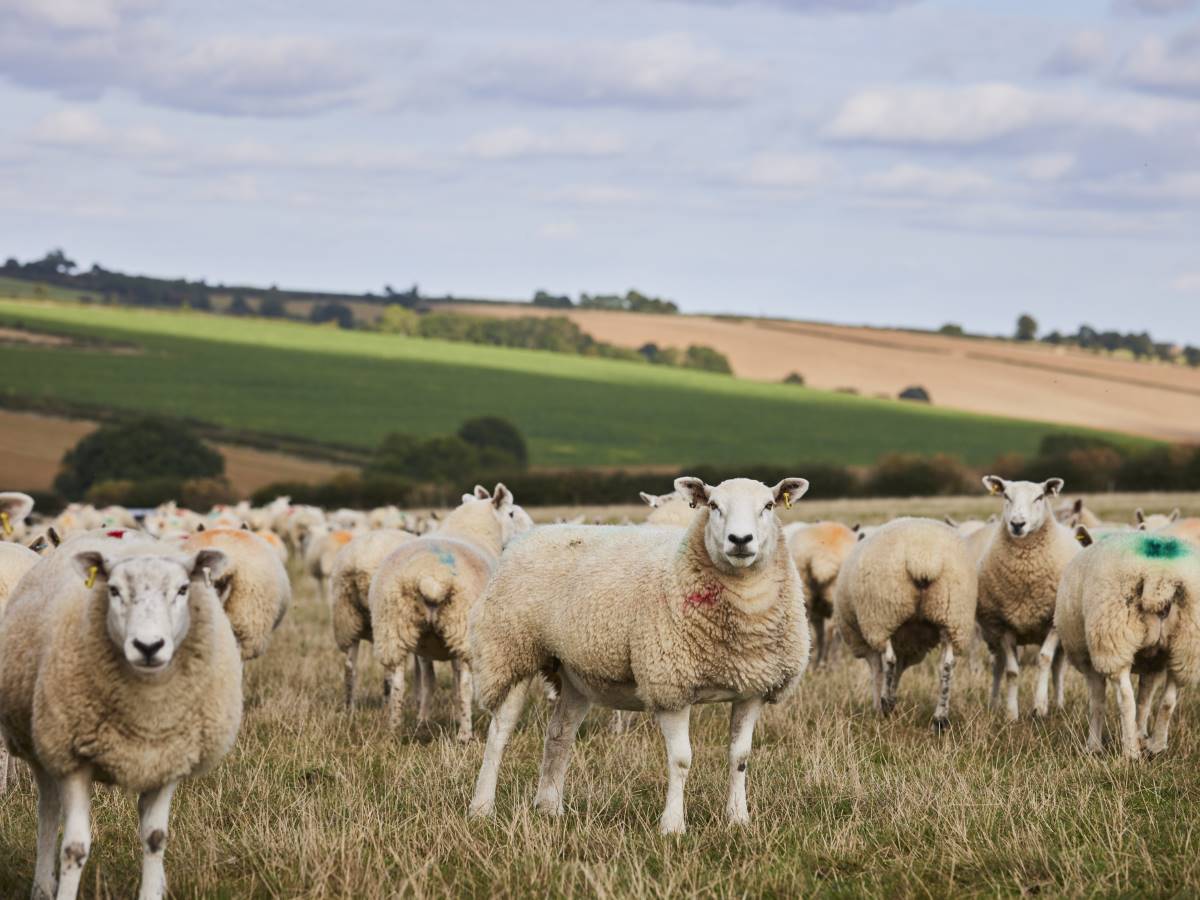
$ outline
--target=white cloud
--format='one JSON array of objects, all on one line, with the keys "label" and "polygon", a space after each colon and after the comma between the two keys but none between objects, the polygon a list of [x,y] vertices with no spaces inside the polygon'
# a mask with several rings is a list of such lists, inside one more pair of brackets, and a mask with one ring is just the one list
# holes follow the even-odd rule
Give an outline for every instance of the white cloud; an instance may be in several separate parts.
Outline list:
[{"label": "white cloud", "polygon": [[549,240],[569,240],[575,238],[578,234],[578,228],[574,223],[568,222],[557,222],[553,223],[547,223],[540,228],[538,233],[542,237]]},{"label": "white cloud", "polygon": [[802,189],[811,188],[828,180],[835,170],[831,160],[821,156],[772,153],[755,155],[737,176],[737,180],[746,185],[763,188]]},{"label": "white cloud", "polygon": [[1047,74],[1058,76],[1070,76],[1093,71],[1105,63],[1109,57],[1109,50],[1106,36],[1100,31],[1081,31],[1069,37],[1061,43],[1043,64],[1042,71]]},{"label": "white cloud", "polygon": [[600,157],[617,155],[625,150],[625,141],[621,136],[610,132],[568,129],[555,133],[539,133],[524,127],[517,126],[488,131],[472,136],[464,145],[465,155],[484,160],[502,160],[538,157]]},{"label": "white cloud", "polygon": [[982,193],[991,189],[994,185],[993,180],[985,174],[966,168],[959,167],[938,169],[906,163],[896,165],[884,172],[869,175],[862,181],[870,191],[888,194],[928,197],[942,199]]},{"label": "white cloud", "polygon": [[1063,177],[1075,168],[1078,159],[1073,153],[1065,152],[1031,155],[1022,161],[1020,167],[1021,172],[1028,178],[1035,181],[1055,181]]},{"label": "white cloud", "polygon": [[677,34],[616,43],[544,44],[515,46],[472,61],[465,79],[469,90],[479,96],[550,105],[680,107],[706,107],[739,104],[749,99],[758,77],[757,68],[694,40],[688,35]]},{"label": "white cloud", "polygon": [[105,31],[117,28],[124,20],[150,12],[158,6],[157,0],[0,0],[0,20],[7,18],[28,27],[67,31]]},{"label": "white cloud", "polygon": [[28,133],[28,139],[35,145],[65,149],[73,149],[107,155],[148,158],[168,153],[173,147],[171,140],[158,127],[147,125],[117,128],[107,125],[91,110],[76,106],[70,106],[54,111],[35,123]]},{"label": "white cloud", "polygon": [[1037,92],[1006,83],[986,83],[955,87],[919,87],[903,86],[868,89],[851,96],[822,131],[829,139],[870,143],[962,147],[987,144],[1031,131],[1061,128],[1099,128],[1148,136],[1184,120],[1197,121],[1200,111],[1183,104],[1132,96]]},{"label": "white cloud", "polygon": [[919,0],[676,0],[681,3],[717,7],[735,7],[749,5],[769,5],[792,12],[821,14],[828,13],[886,13],[902,7],[914,4]]},{"label": "white cloud", "polygon": [[1188,96],[1200,97],[1200,27],[1184,32],[1169,42],[1157,37],[1145,38],[1126,58],[1121,68],[1120,77],[1126,84],[1139,89]]},{"label": "white cloud", "polygon": [[1194,272],[1183,273],[1174,278],[1170,284],[1172,290],[1182,293],[1193,293],[1200,294],[1200,271]]},{"label": "white cloud", "polygon": [[1195,9],[1200,5],[1200,0],[1115,0],[1114,6],[1119,11],[1151,16],[1163,16],[1175,14]]},{"label": "white cloud", "polygon": [[552,200],[583,206],[620,206],[638,203],[644,199],[642,192],[617,185],[600,184],[570,186],[555,193]]}]

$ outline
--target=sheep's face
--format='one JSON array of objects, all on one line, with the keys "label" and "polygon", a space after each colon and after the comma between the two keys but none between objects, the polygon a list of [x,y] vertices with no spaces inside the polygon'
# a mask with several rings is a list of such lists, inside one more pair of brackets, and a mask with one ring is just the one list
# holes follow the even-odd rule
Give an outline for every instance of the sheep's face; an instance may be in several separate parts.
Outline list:
[{"label": "sheep's face", "polygon": [[735,571],[748,569],[761,561],[769,562],[778,541],[780,523],[774,512],[777,504],[789,504],[799,499],[808,490],[808,482],[801,478],[786,478],[772,488],[754,480],[741,478],[728,480],[715,487],[708,486],[700,478],[686,477],[675,480],[676,490],[695,506],[706,505],[709,511],[705,528],[705,545],[710,559],[720,570]]},{"label": "sheep's face", "polygon": [[1060,493],[1064,485],[1062,478],[1053,478],[1041,483],[1022,481],[1008,481],[997,476],[986,476],[982,482],[991,494],[1002,496],[1004,501],[1003,516],[1004,528],[1012,538],[1020,540],[1039,532],[1047,520],[1053,516],[1051,500]]},{"label": "sheep's face", "polygon": [[144,556],[113,559],[98,551],[81,552],[75,556],[76,567],[95,591],[102,591],[107,597],[106,627],[109,637],[134,672],[141,677],[156,679],[166,672],[178,648],[187,636],[191,625],[190,595],[193,589],[211,590],[210,582],[224,576],[227,563],[226,554],[212,549],[205,549],[187,556]]},{"label": "sheep's face", "polygon": [[682,499],[677,492],[673,491],[669,493],[660,495],[653,495],[646,492],[639,492],[640,499],[648,506],[652,509],[658,509],[670,502],[677,501]]},{"label": "sheep's face", "polygon": [[[502,545],[507,545],[514,537],[531,529],[534,524],[532,519],[524,509],[515,503],[511,492],[503,483],[499,483],[489,495],[484,487],[477,486],[475,496],[479,497],[482,490],[484,499],[490,501],[501,528],[501,537]],[[465,494],[464,500],[470,496]]]}]

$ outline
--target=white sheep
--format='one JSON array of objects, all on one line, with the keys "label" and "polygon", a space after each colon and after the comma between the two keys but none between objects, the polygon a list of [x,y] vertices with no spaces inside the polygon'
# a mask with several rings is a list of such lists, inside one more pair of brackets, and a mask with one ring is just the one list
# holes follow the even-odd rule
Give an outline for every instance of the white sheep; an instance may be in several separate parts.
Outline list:
[{"label": "white sheep", "polygon": [[1008,720],[1018,719],[1019,646],[1030,644],[1041,645],[1033,713],[1043,716],[1048,713],[1048,689],[1053,666],[1057,706],[1062,709],[1065,663],[1053,625],[1056,598],[1063,571],[1080,549],[1072,531],[1059,523],[1051,512],[1050,501],[1062,491],[1063,479],[1052,478],[1045,482],[1009,481],[989,475],[982,480],[990,493],[1004,497],[1002,521],[984,533],[989,537],[980,557],[977,617],[983,637],[993,656],[992,705],[999,706],[1001,680],[1006,680],[1007,695],[1005,707]]},{"label": "white sheep", "polygon": [[[1066,569],[1056,598],[1055,627],[1068,658],[1088,681],[1090,700],[1088,751],[1101,751],[1106,687],[1109,681],[1115,685],[1120,714],[1122,754],[1131,760],[1166,750],[1169,725],[1180,688],[1195,684],[1200,677],[1200,552],[1182,538],[1139,533],[1111,535],[1093,544],[1085,529],[1079,529],[1082,542],[1088,545]],[[1164,688],[1156,710],[1153,734],[1149,732],[1151,706],[1158,687]],[[1139,675],[1136,699],[1130,676]]]},{"label": "white sheep", "polygon": [[0,492],[0,542],[21,542],[26,535],[26,521],[34,506],[33,498],[26,494],[18,492]]},{"label": "white sheep", "polygon": [[941,645],[939,692],[932,725],[939,733],[949,726],[951,681],[957,655],[965,655],[974,634],[977,594],[977,572],[964,541],[951,526],[930,519],[902,518],[882,526],[855,547],[844,562],[834,590],[835,617],[845,641],[856,657],[868,660],[875,709],[886,716],[894,708],[897,685],[905,669],[921,661],[935,646]]},{"label": "white sheep", "polygon": [[345,529],[335,529],[323,524],[312,525],[308,530],[303,553],[303,570],[316,584],[319,599],[324,603],[330,600],[329,584],[336,556],[354,537],[356,532]]},{"label": "white sheep", "polygon": [[[500,483],[487,499],[465,494],[461,505],[448,515],[436,532],[402,544],[383,561],[370,585],[369,602],[374,651],[391,682],[388,700],[390,725],[400,725],[406,662],[411,654],[431,660],[450,660],[454,678],[458,740],[464,742],[471,740],[471,681],[467,642],[467,617],[495,568],[504,545],[530,522],[527,514],[514,504],[512,494]],[[419,721],[425,722],[429,707],[426,700],[418,709]]]},{"label": "white sheep", "polygon": [[[20,544],[0,542],[0,617],[2,617],[10,595],[22,577],[40,561],[41,557],[34,551]],[[0,741],[0,796],[6,792],[10,769],[9,755],[2,741]]]},{"label": "white sheep", "polygon": [[653,712],[664,735],[668,759],[668,791],[659,829],[665,834],[685,831],[684,788],[692,758],[688,730],[691,708],[696,703],[732,702],[727,815],[731,823],[747,823],[746,772],[753,729],[764,702],[775,702],[793,686],[808,665],[809,637],[801,583],[784,541],[775,505],[799,499],[809,487],[804,479],[788,477],[772,488],[748,479],[732,479],[712,488],[697,478],[679,478],[675,488],[701,509],[687,529],[608,526],[545,526],[512,543],[469,621],[471,661],[481,704],[494,712],[470,810],[474,816],[493,813],[500,760],[521,712],[530,680],[540,673],[557,681],[559,695],[547,734],[535,805],[548,814],[561,815],[564,782],[575,735],[591,704]]},{"label": "white sheep", "polygon": [[658,526],[675,527],[687,527],[690,523],[695,514],[690,502],[676,491],[661,495],[653,495],[640,491],[639,496],[651,509],[645,520],[645,524]]},{"label": "white sheep", "polygon": [[[0,624],[0,729],[12,753],[29,762],[39,789],[35,899],[55,896],[55,850],[60,822],[63,830],[57,889],[58,900],[75,898],[90,848],[90,793],[94,782],[111,783],[137,793],[143,858],[140,898],[163,898],[165,891],[164,855],[171,798],[180,779],[208,771],[229,751],[236,737],[242,713],[241,662],[233,632],[208,581],[209,573],[219,578],[225,559],[217,550],[182,555],[138,540],[87,538],[92,549],[57,553],[41,562],[18,587]],[[44,565],[46,578],[32,578]]]},{"label": "white sheep", "polygon": [[818,666],[826,662],[829,644],[827,638],[828,624],[833,615],[833,590],[842,565],[859,540],[857,530],[836,522],[821,522],[793,529],[785,528],[788,547],[804,585],[806,612],[815,640],[813,664]]},{"label": "white sheep", "polygon": [[[1140,507],[1135,510],[1134,519],[1134,526],[1137,530],[1153,532],[1163,531],[1171,526],[1181,518],[1181,510],[1177,507],[1168,514],[1147,514]],[[1088,523],[1080,523],[1086,525]]]}]

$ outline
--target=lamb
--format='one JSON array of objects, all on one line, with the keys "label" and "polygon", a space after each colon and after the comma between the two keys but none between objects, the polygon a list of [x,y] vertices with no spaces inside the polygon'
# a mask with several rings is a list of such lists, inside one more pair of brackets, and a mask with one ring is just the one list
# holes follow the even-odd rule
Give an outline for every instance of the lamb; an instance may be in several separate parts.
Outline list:
[{"label": "lamb", "polygon": [[788,535],[788,547],[804,585],[806,612],[815,637],[814,665],[821,666],[826,660],[828,651],[827,624],[833,615],[833,588],[844,561],[858,542],[858,533],[854,530],[837,522],[821,522],[790,531]]},{"label": "lamb", "polygon": [[[1057,594],[1055,626],[1067,656],[1088,682],[1090,698],[1088,751],[1101,752],[1106,683],[1115,684],[1120,715],[1122,755],[1133,760],[1166,751],[1169,725],[1180,688],[1200,681],[1200,551],[1180,538],[1135,532],[1109,536],[1087,547],[1068,565]],[[1152,736],[1149,729],[1152,700],[1159,687],[1164,688],[1157,705]],[[1131,675],[1139,675],[1136,701]],[[1086,530],[1080,530],[1083,543],[1091,543]]]},{"label": "lamb", "polygon": [[1134,525],[1137,530],[1155,532],[1162,531],[1173,525],[1181,516],[1181,510],[1177,507],[1169,514],[1153,514],[1147,515],[1142,508],[1136,508],[1134,516]]},{"label": "lamb", "polygon": [[189,536],[183,542],[184,551],[195,552],[205,549],[221,550],[226,558],[224,574],[213,582],[240,649],[243,662],[255,659],[265,653],[272,634],[282,621],[291,601],[291,587],[287,572],[273,547],[248,529],[212,529]]},{"label": "lamb", "polygon": [[652,509],[645,520],[645,524],[659,526],[687,527],[695,515],[689,501],[678,494],[677,490],[667,494],[659,495],[652,495],[645,492],[639,492],[640,498]]},{"label": "lamb", "polygon": [[[451,660],[457,704],[458,741],[471,741],[471,677],[468,669],[467,616],[494,570],[505,545],[528,518],[502,483],[488,499],[465,495],[462,504],[449,514],[436,532],[405,543],[386,558],[372,580],[369,593],[370,620],[374,638],[374,649],[390,683],[389,721],[393,728],[400,725],[405,663],[411,653],[432,660]],[[429,710],[424,702],[419,709],[419,721],[424,722]]]},{"label": "lamb", "polygon": [[978,582],[978,575],[965,542],[951,526],[930,519],[900,518],[880,527],[868,538],[856,545],[843,564],[834,592],[835,617],[845,641],[856,657],[868,660],[875,710],[886,716],[893,710],[898,683],[905,669],[921,661],[934,646],[941,645],[939,692],[932,727],[941,734],[949,725],[951,681],[956,655],[964,656],[974,635]]},{"label": "lamb", "polygon": [[1065,662],[1052,624],[1058,587],[1064,570],[1080,549],[1072,531],[1058,522],[1050,511],[1049,500],[1061,492],[1064,480],[1054,477],[1045,482],[1009,481],[989,475],[982,480],[991,493],[1005,498],[1001,523],[988,531],[989,539],[980,558],[977,616],[981,633],[993,656],[992,706],[999,706],[1001,680],[1007,683],[1006,715],[1011,722],[1018,718],[1019,645],[1034,643],[1041,645],[1034,701],[1034,715],[1045,716],[1048,712],[1048,687],[1053,666],[1058,708],[1062,709]]},{"label": "lamb", "polygon": [[[65,549],[42,561],[18,587],[0,624],[0,729],[11,752],[29,763],[39,790],[37,858],[32,896],[44,899],[56,895],[55,852],[60,821],[63,829],[57,898],[75,898],[90,849],[90,796],[93,782],[111,783],[138,794],[139,834],[143,850],[140,898],[161,898],[166,891],[163,860],[171,798],[179,780],[209,771],[229,751],[237,735],[242,714],[241,661],[231,627],[207,578],[223,574],[226,557],[211,549],[183,555],[143,541],[86,537],[90,547],[61,560]],[[44,566],[47,577],[32,578]]]},{"label": "lamb", "polygon": [[470,618],[470,656],[480,702],[494,712],[470,810],[476,817],[493,814],[500,758],[521,713],[530,680],[540,673],[556,682],[559,694],[547,734],[535,806],[548,814],[562,815],[565,776],[575,735],[591,704],[653,712],[662,731],[668,754],[668,791],[659,831],[678,834],[685,830],[684,788],[691,761],[688,727],[692,704],[732,702],[727,815],[731,823],[747,824],[746,773],[753,729],[764,703],[776,702],[796,683],[808,665],[810,643],[801,582],[784,540],[775,505],[799,499],[809,487],[803,478],[785,478],[772,488],[750,479],[732,479],[712,488],[696,477],[676,480],[676,489],[700,509],[687,529],[615,526],[545,526],[517,540],[509,548]]},{"label": "lamb", "polygon": [[[341,549],[335,558],[330,579],[334,639],[338,650],[345,655],[345,704],[348,709],[353,708],[361,641],[373,641],[370,616],[369,593],[371,582],[382,563],[394,551],[404,544],[415,539],[414,535],[398,529],[380,529],[360,534]],[[418,685],[418,693],[427,707],[424,685]],[[419,668],[415,674],[423,675],[424,671]]]}]

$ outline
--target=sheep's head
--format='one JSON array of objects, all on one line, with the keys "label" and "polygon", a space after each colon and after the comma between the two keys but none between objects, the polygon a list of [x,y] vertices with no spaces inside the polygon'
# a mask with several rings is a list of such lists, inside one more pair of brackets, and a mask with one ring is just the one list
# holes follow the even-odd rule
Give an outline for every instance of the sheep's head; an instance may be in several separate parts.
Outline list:
[{"label": "sheep's head", "polygon": [[107,599],[106,627],[108,634],[134,672],[148,678],[160,677],[168,668],[179,646],[188,634],[191,624],[190,596],[193,589],[211,590],[210,584],[223,578],[229,558],[220,550],[204,549],[191,554],[176,556],[142,556],[115,558],[100,551],[80,552],[74,558],[76,568],[92,590],[103,592]]},{"label": "sheep's head", "polygon": [[[501,526],[502,544],[507,545],[514,537],[531,529],[534,524],[532,519],[529,515],[521,506],[517,505],[511,492],[503,483],[498,483],[487,499],[491,502]],[[481,489],[477,485],[476,492]]]},{"label": "sheep's head", "polygon": [[679,492],[673,491],[669,493],[660,495],[655,495],[644,492],[639,492],[640,499],[648,506],[652,509],[657,509],[674,500],[681,500]]},{"label": "sheep's head", "polygon": [[712,488],[697,477],[683,477],[675,481],[676,490],[694,506],[707,506],[709,510],[705,527],[705,545],[710,559],[720,570],[735,571],[747,569],[760,562],[769,562],[776,546],[781,525],[774,511],[777,504],[789,505],[802,497],[810,485],[804,478],[785,478],[772,488],[754,480],[741,478],[727,480]]},{"label": "sheep's head", "polygon": [[1041,483],[1025,481],[1008,481],[997,476],[985,476],[983,482],[990,494],[1002,496],[1004,501],[1003,520],[1006,531],[1014,538],[1019,540],[1040,531],[1047,519],[1052,516],[1050,500],[1061,492],[1065,482],[1060,478],[1053,478]]},{"label": "sheep's head", "polygon": [[33,498],[26,494],[17,492],[5,492],[0,494],[0,540],[7,540],[13,538],[17,533],[18,526],[21,526],[33,508],[34,502]]}]

